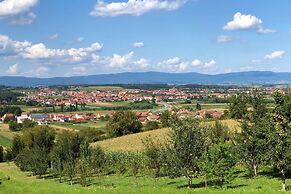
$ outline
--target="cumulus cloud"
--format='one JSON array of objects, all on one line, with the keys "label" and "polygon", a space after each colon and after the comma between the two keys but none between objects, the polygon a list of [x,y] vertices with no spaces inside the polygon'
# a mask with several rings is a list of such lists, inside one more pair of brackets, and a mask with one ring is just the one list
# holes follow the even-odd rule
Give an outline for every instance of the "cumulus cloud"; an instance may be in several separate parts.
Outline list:
[{"label": "cumulus cloud", "polygon": [[144,58],[141,58],[137,60],[134,60],[134,52],[132,51],[124,55],[114,54],[111,56],[101,56],[94,54],[92,55],[92,59],[91,63],[95,65],[101,65],[104,67],[113,69],[117,68],[119,69],[130,70],[134,69],[137,70],[141,68],[144,69],[148,67],[149,65],[149,60]]},{"label": "cumulus cloud", "polygon": [[214,60],[210,60],[209,62],[205,62],[204,67],[204,68],[208,68],[213,67],[216,65],[216,61]]},{"label": "cumulus cloud", "polygon": [[0,2],[0,17],[8,17],[17,15],[28,11],[34,6],[38,3],[38,0],[4,0]]},{"label": "cumulus cloud", "polygon": [[189,62],[185,61],[183,61],[178,57],[172,57],[174,58],[170,58],[166,60],[162,61],[158,63],[158,67],[161,68],[171,71],[185,71],[187,68],[188,70]]},{"label": "cumulus cloud", "polygon": [[214,60],[213,59],[207,62],[204,62],[198,59],[195,59],[190,62],[186,60],[185,61],[181,59],[178,57],[174,57],[160,62],[156,65],[159,69],[163,69],[169,71],[175,72],[177,71],[181,72],[186,71],[192,71],[196,70],[204,72],[211,72],[212,70],[217,68],[216,65],[216,61]]},{"label": "cumulus cloud", "polygon": [[106,3],[100,0],[98,0],[94,8],[90,13],[90,15],[95,16],[101,16],[105,17],[108,16],[113,17],[121,15],[126,15],[139,16],[144,14],[148,12],[159,10],[164,10],[169,11],[177,9],[182,6],[186,3],[186,0],[129,0],[126,2],[118,2]]},{"label": "cumulus cloud", "polygon": [[223,28],[223,30],[231,31],[236,30],[243,30],[259,28],[262,24],[263,23],[261,19],[257,18],[256,16],[240,14],[242,13],[238,12],[233,16],[233,20],[227,23]]},{"label": "cumulus cloud", "polygon": [[10,66],[7,71],[8,74],[13,74],[14,75],[18,73],[18,64],[13,64],[15,65]]},{"label": "cumulus cloud", "polygon": [[225,43],[234,41],[234,37],[225,35],[220,35],[216,38],[216,42],[219,43]]},{"label": "cumulus cloud", "polygon": [[195,67],[198,67],[204,64],[203,63],[202,61],[198,59],[194,59],[191,64],[191,65]]},{"label": "cumulus cloud", "polygon": [[285,51],[281,51],[283,50],[279,51],[275,51],[270,54],[265,55],[265,59],[270,59],[271,60],[278,59],[282,58],[285,54]]},{"label": "cumulus cloud", "polygon": [[0,56],[5,56],[20,57],[26,59],[58,59],[59,61],[72,62],[79,62],[87,59],[91,59],[91,54],[102,50],[103,45],[98,42],[92,44],[88,47],[82,48],[57,49],[47,48],[45,44],[41,43],[34,44],[28,41],[18,41],[10,39],[8,36],[2,35],[0,33]]},{"label": "cumulus cloud", "polygon": [[138,65],[139,68],[144,69],[148,67],[149,65],[149,60],[144,58],[142,58],[136,61],[134,61],[134,64]]},{"label": "cumulus cloud", "polygon": [[142,42],[136,42],[132,45],[136,48],[140,48],[144,47],[144,43]]},{"label": "cumulus cloud", "polygon": [[275,33],[277,31],[273,29],[268,29],[263,27],[263,21],[259,18],[250,14],[246,15],[239,12],[238,12],[233,16],[233,20],[227,23],[223,28],[223,30],[227,31],[242,30],[249,30],[253,29],[257,31],[258,33],[263,34]]},{"label": "cumulus cloud", "polygon": [[32,24],[34,20],[35,20],[37,16],[34,13],[30,12],[30,13],[22,15],[16,17],[11,20],[11,24],[16,25],[27,25]]}]

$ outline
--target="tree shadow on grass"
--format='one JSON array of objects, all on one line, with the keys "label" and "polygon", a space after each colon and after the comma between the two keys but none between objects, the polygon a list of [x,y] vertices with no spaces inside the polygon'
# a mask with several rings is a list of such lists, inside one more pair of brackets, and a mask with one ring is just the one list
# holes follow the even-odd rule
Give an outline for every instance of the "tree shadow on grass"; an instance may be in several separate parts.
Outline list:
[{"label": "tree shadow on grass", "polygon": [[[205,182],[201,182],[193,184],[192,183],[192,188],[190,189],[201,188],[207,188],[220,189],[224,187],[228,189],[233,189],[248,186],[244,184],[234,185],[226,185],[221,187],[219,183],[219,181],[214,180],[212,181],[208,181],[207,184],[209,186],[205,187]],[[183,188],[188,188],[188,185],[182,185],[180,186],[176,187],[180,189]]]}]

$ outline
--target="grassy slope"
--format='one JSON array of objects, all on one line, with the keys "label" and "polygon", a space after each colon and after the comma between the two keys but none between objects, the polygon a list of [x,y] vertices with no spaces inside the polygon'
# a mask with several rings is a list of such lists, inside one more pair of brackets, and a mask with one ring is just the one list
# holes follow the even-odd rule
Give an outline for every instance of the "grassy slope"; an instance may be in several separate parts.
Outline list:
[{"label": "grassy slope", "polygon": [[11,146],[14,133],[10,131],[7,124],[0,124],[0,145],[1,145],[5,147],[9,147]]},{"label": "grassy slope", "polygon": [[[23,194],[27,193],[32,194],[36,193],[39,194],[79,194],[83,193],[112,194],[116,193],[123,194],[148,193],[167,194],[177,193],[178,194],[191,193],[216,194],[220,193],[233,194],[245,193],[260,194],[264,194],[279,193],[280,186],[280,182],[278,178],[266,177],[259,177],[255,179],[251,179],[245,178],[243,173],[239,174],[238,178],[234,179],[232,183],[222,188],[205,188],[202,179],[194,179],[193,183],[196,188],[191,189],[191,190],[184,187],[187,182],[185,178],[170,179],[168,178],[161,178],[155,181],[155,180],[149,177],[141,177],[135,178],[131,176],[119,176],[117,175],[105,176],[101,178],[94,178],[91,186],[84,188],[77,184],[72,186],[65,183],[59,183],[53,179],[47,179],[45,180],[27,176],[27,173],[20,172],[18,168],[12,163],[0,163],[0,179],[5,177],[5,175],[9,175],[11,179],[8,181],[3,181],[0,185],[0,194]],[[290,191],[285,193],[291,193]]]},{"label": "grassy slope", "polygon": [[[94,143],[96,144],[94,145],[99,145],[106,150],[111,151],[133,151],[142,150],[144,147],[142,142],[146,137],[150,136],[154,139],[161,142],[165,141],[170,130],[171,129],[165,128],[160,129],[151,131],[134,134],[129,135],[111,139],[106,140]],[[228,126],[232,131],[239,130],[239,127],[237,122],[233,120],[225,120],[221,122]]]}]

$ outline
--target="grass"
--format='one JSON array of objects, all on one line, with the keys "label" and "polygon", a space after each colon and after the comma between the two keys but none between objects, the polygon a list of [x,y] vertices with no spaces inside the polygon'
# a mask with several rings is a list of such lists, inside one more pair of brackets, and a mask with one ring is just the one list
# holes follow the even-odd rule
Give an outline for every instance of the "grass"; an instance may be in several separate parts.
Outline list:
[{"label": "grass", "polygon": [[[219,187],[209,187],[205,188],[204,185],[203,180],[199,178],[193,179],[193,184],[194,188],[188,190],[186,187],[187,180],[183,177],[174,179],[170,179],[166,177],[160,178],[157,180],[147,176],[141,176],[135,177],[128,175],[111,175],[98,178],[94,177],[89,187],[81,187],[78,183],[71,186],[66,183],[59,183],[54,179],[38,179],[35,177],[28,176],[28,173],[22,172],[12,163],[0,163],[0,180],[2,177],[2,184],[0,184],[0,194],[23,194],[27,193],[32,194],[82,194],[80,193],[89,194],[93,193],[102,194],[127,194],[144,193],[167,194],[187,194],[185,193],[204,194],[264,194],[283,193],[279,191],[280,187],[280,181],[277,177],[267,176],[260,176],[254,179],[245,178],[245,172],[239,172],[234,180],[230,183],[221,188]],[[10,180],[3,180],[6,175],[10,176]],[[287,191],[286,193],[291,193],[291,191]]]},{"label": "grass", "polygon": [[79,131],[87,128],[90,127],[97,129],[103,130],[105,126],[107,123],[107,121],[98,121],[94,122],[88,122],[76,124],[69,122],[57,122],[50,125],[53,127],[55,127],[61,129],[61,128],[71,130],[77,130]]},{"label": "grass", "polygon": [[[148,137],[150,136],[152,138],[156,141],[158,141],[162,143],[166,141],[170,130],[169,128],[161,128],[163,129],[158,129],[156,130],[138,133],[136,134],[132,134],[116,138],[110,139],[105,140],[94,143],[94,145],[99,145],[104,149],[108,151],[140,151],[144,149],[143,140]],[[224,120],[223,119],[222,124],[228,126],[231,131],[235,131],[239,130],[239,123],[234,120]],[[210,122],[211,125],[215,122]]]},{"label": "grass", "polygon": [[1,145],[7,148],[11,146],[12,144],[12,140],[15,133],[11,132],[9,129],[8,125],[6,124],[0,124],[0,145]]}]

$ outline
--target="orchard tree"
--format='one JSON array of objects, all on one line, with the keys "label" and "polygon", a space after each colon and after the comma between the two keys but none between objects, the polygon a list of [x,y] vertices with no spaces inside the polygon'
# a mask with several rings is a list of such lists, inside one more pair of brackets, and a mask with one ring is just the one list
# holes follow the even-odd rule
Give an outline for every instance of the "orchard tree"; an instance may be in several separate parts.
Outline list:
[{"label": "orchard tree", "polygon": [[266,152],[268,151],[269,139],[269,135],[272,131],[272,126],[270,122],[270,119],[267,114],[264,98],[256,93],[252,93],[254,94],[247,96],[248,102],[250,109],[245,115],[242,120],[241,125],[241,132],[237,134],[236,139],[237,146],[240,154],[241,159],[245,162],[249,169],[250,175],[254,176],[258,175],[259,166],[264,163],[267,158]]},{"label": "orchard tree", "polygon": [[207,181],[211,179],[215,181],[218,180],[221,186],[232,178],[234,172],[233,167],[235,166],[237,157],[234,153],[233,146],[231,143],[218,143],[220,144],[215,144],[210,147],[206,152],[204,152],[200,159],[199,166],[201,172],[204,176],[205,180],[205,186],[207,186]]},{"label": "orchard tree", "polygon": [[286,172],[289,170],[291,153],[291,96],[291,92],[284,95],[277,92],[274,96],[275,104],[275,108],[273,112],[273,119],[275,127],[274,133],[270,136],[272,139],[271,149],[273,158],[272,159],[273,164],[279,171],[281,175],[281,179],[282,185],[281,190],[284,191],[286,190]]},{"label": "orchard tree", "polygon": [[172,131],[170,135],[169,143],[167,146],[166,151],[168,154],[167,161],[167,173],[170,177],[174,177],[185,176],[188,178],[188,187],[191,188],[192,186],[192,179],[199,174],[199,170],[198,165],[199,159],[205,149],[203,139],[202,132],[202,128],[199,122],[193,119],[188,118],[183,120],[175,122],[172,126]]}]

